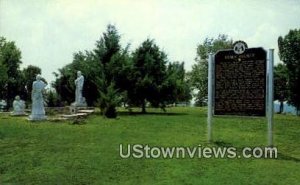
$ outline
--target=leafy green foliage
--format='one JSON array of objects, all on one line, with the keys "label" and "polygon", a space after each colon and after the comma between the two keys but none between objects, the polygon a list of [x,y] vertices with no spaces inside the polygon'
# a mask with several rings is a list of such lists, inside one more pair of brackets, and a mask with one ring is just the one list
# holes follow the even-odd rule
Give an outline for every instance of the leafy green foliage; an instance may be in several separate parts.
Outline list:
[{"label": "leafy green foliage", "polygon": [[205,100],[207,99],[207,95],[208,77],[208,62],[205,60],[200,60],[202,61],[197,61],[197,63],[192,66],[192,68],[191,72],[188,73],[189,78],[190,78],[192,89],[196,91],[196,94],[194,94],[196,102],[196,105],[201,106],[205,105]]},{"label": "leafy green foliage", "polygon": [[108,25],[106,31],[100,39],[96,43],[95,49],[91,51],[79,52],[75,53],[73,57],[73,62],[59,70],[59,73],[55,73],[56,77],[56,80],[53,85],[57,91],[61,99],[70,103],[74,101],[75,93],[75,86],[74,81],[76,78],[76,71],[80,70],[85,78],[83,91],[83,95],[86,99],[88,105],[95,105],[99,103],[101,109],[105,116],[110,117],[115,117],[116,113],[115,109],[116,103],[119,98],[119,92],[125,90],[128,82],[127,77],[130,68],[128,67],[129,63],[128,48],[122,49],[120,43],[120,36],[116,28],[112,25]]},{"label": "leafy green foliage", "polygon": [[106,113],[108,110],[115,113],[115,107],[122,102],[126,105],[133,105],[142,106],[145,113],[146,102],[150,102],[152,106],[164,108],[169,103],[174,103],[180,101],[189,101],[191,98],[190,87],[186,80],[184,67],[184,63],[170,63],[167,67],[167,56],[153,41],[148,39],[142,43],[131,55],[128,50],[129,46],[122,48],[120,44],[120,36],[116,28],[112,25],[108,25],[106,32],[102,36],[96,43],[96,47],[91,51],[79,52],[74,54],[73,62],[59,70],[59,73],[55,73],[56,77],[56,81],[53,85],[57,91],[62,101],[66,101],[70,103],[74,100],[74,81],[76,77],[76,71],[80,70],[85,77],[85,81],[83,95],[89,105],[94,105],[98,102],[103,115],[115,117],[114,113]]},{"label": "leafy green foliage", "polygon": [[105,92],[99,90],[100,94],[100,98],[101,97],[99,101],[100,107],[104,116],[105,116],[108,118],[115,118],[117,117],[117,113],[116,108],[120,103],[121,101],[120,93],[116,90],[113,83],[107,87],[107,88]]},{"label": "leafy green foliage", "polygon": [[280,58],[284,63],[286,65],[287,71],[288,86],[289,96],[289,102],[293,105],[299,110],[300,108],[300,51],[300,29],[293,29],[295,30],[290,30],[288,34],[283,37],[280,36],[278,39],[279,53]]},{"label": "leafy green foliage", "polygon": [[189,103],[192,97],[191,92],[191,87],[187,77],[186,78],[186,73],[184,67],[184,63],[175,62],[173,63],[169,63],[167,67],[167,74],[166,79],[163,83],[162,90],[162,96],[164,97],[164,101],[170,104],[182,102]]},{"label": "leafy green foliage", "polygon": [[199,105],[204,105],[204,103],[207,98],[208,68],[208,59],[209,53],[213,53],[214,54],[219,50],[225,49],[229,49],[233,47],[233,40],[229,39],[227,35],[219,35],[218,38],[206,38],[202,44],[198,45],[197,50],[197,55],[195,59],[196,63],[192,67],[192,71],[188,74],[190,79],[193,90],[196,91],[195,97],[196,99],[196,104]]},{"label": "leafy green foliage", "polygon": [[[14,42],[6,41],[5,37],[0,37],[0,84],[1,88],[0,95],[0,99],[6,99],[10,107],[16,95],[18,95],[24,100],[28,102],[30,101],[31,97],[32,84],[35,79],[37,74],[41,74],[41,70],[39,67],[31,65],[28,66],[22,70],[20,70],[21,58],[21,52],[16,46]],[[43,81],[46,82],[44,78]]]},{"label": "leafy green foliage", "polygon": [[[0,84],[3,89],[6,87],[6,84],[8,80],[7,68],[2,62],[2,60],[0,60]],[[1,91],[0,94],[0,98],[6,97],[5,96],[5,95],[4,91]]]},{"label": "leafy green foliage", "polygon": [[284,106],[283,102],[288,99],[288,75],[288,71],[285,64],[281,64],[281,63],[274,67],[274,99],[279,101],[280,103],[280,108],[279,113],[282,113]]},{"label": "leafy green foliage", "polygon": [[24,86],[22,83],[22,77],[20,69],[21,59],[21,53],[20,49],[16,46],[14,42],[10,41],[7,41],[4,37],[0,37],[0,73],[0,87],[1,85],[0,99],[5,99],[7,102],[9,108],[12,104],[12,102],[16,95],[22,94],[23,91],[24,93]]},{"label": "leafy green foliage", "polygon": [[184,100],[188,101],[190,98],[189,94],[190,92],[186,85],[185,80],[185,74],[184,67],[183,63],[171,63],[167,66],[168,61],[167,56],[154,42],[154,40],[146,39],[133,53],[133,69],[131,79],[132,88],[128,92],[128,96],[130,100],[130,104],[137,105],[142,107],[142,112],[146,113],[146,103],[150,102],[153,107],[158,107],[165,108],[166,104]]},{"label": "leafy green foliage", "polygon": [[81,71],[85,78],[84,86],[83,91],[83,96],[86,97],[86,100],[89,105],[93,105],[99,97],[97,90],[97,85],[94,80],[99,74],[100,69],[99,62],[95,60],[94,53],[88,51],[82,52],[81,51],[74,54],[72,63],[65,66],[61,69],[59,69],[59,73],[54,73],[56,77],[55,81],[52,85],[56,90],[59,96],[60,100],[69,104],[75,100],[75,84],[74,82],[77,76],[77,71]]},{"label": "leafy green foliage", "polygon": [[54,89],[50,89],[46,91],[45,96],[45,101],[47,102],[47,106],[50,107],[57,107],[61,104],[59,102],[58,95]]}]

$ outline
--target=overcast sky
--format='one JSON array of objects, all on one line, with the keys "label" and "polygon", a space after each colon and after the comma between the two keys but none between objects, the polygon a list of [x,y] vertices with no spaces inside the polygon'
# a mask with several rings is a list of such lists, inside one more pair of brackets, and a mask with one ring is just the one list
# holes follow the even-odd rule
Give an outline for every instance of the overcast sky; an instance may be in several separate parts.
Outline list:
[{"label": "overcast sky", "polygon": [[246,42],[249,47],[275,48],[275,62],[279,62],[277,42],[278,36],[287,34],[290,29],[300,28],[300,0],[180,0],[80,0],[0,0],[0,35],[11,41],[15,41],[22,53],[22,68],[31,65],[39,66],[42,70],[42,75],[49,81],[54,80],[53,72],[67,64],[72,62],[73,53],[81,50],[92,50],[95,46],[95,41],[99,39],[108,24],[114,24],[122,36],[121,41],[123,46],[131,42],[131,50],[135,49],[147,38],[155,39],[156,43],[167,53],[170,61],[184,61],[188,71],[195,62],[196,50],[197,45],[203,42],[206,37],[216,37],[220,34],[226,34],[235,41],[242,40]]}]

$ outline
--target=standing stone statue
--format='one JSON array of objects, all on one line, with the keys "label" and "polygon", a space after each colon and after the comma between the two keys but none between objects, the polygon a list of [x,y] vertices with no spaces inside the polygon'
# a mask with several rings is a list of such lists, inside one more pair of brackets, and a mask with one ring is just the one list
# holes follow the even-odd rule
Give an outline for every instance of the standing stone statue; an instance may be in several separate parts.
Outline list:
[{"label": "standing stone statue", "polygon": [[36,76],[36,81],[33,82],[32,89],[32,111],[30,116],[29,117],[30,120],[41,120],[46,119],[44,105],[44,101],[42,92],[46,86],[46,84],[42,81],[41,80],[41,76],[39,75]]},{"label": "standing stone statue", "polygon": [[13,102],[13,109],[14,109],[12,113],[12,115],[25,115],[25,110],[24,112],[25,108],[25,103],[24,101],[20,99],[20,96],[16,96],[14,101]]},{"label": "standing stone statue", "polygon": [[76,90],[75,91],[75,101],[74,105],[77,106],[86,106],[85,98],[82,96],[82,92],[84,83],[84,77],[81,72],[82,71],[78,71],[77,74],[77,79],[75,81]]}]

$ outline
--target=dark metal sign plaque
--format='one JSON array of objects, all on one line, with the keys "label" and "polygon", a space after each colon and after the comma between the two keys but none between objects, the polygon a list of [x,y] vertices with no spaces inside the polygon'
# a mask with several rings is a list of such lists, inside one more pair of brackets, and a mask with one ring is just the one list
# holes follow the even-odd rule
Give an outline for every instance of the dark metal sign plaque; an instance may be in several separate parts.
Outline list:
[{"label": "dark metal sign plaque", "polygon": [[265,104],[266,102],[266,51],[262,48],[250,48],[244,50],[243,53],[239,54],[233,50],[229,50],[219,51],[215,56],[215,91],[214,114],[217,115],[229,115],[252,116],[266,116]]}]

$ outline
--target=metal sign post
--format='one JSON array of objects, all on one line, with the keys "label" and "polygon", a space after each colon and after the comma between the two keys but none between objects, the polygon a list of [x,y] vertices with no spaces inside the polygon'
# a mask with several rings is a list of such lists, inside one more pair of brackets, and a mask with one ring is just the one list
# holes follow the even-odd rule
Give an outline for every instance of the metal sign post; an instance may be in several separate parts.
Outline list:
[{"label": "metal sign post", "polygon": [[268,65],[267,69],[268,69],[267,75],[268,79],[268,85],[267,89],[268,95],[268,101],[267,105],[268,107],[267,111],[268,129],[268,144],[271,148],[273,145],[273,117],[274,107],[273,109],[274,90],[273,81],[274,83],[273,76],[274,57],[274,49],[269,49],[268,56]]},{"label": "metal sign post", "polygon": [[208,105],[207,118],[208,138],[208,142],[211,142],[212,140],[212,114],[213,105],[212,107],[213,101],[213,72],[214,62],[214,58],[212,53],[209,54],[208,67]]}]

